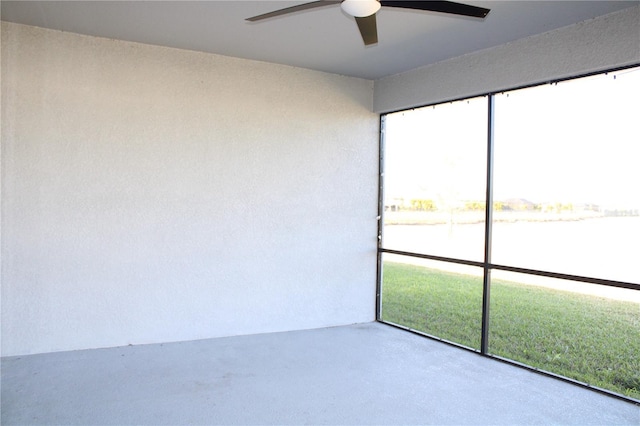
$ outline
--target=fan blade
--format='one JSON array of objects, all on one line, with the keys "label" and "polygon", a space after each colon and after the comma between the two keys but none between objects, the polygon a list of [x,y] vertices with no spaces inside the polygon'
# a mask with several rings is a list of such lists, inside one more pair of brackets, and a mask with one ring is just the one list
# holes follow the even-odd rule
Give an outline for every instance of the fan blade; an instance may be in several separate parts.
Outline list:
[{"label": "fan blade", "polygon": [[371,15],[366,17],[355,17],[356,21],[365,45],[369,45],[377,43],[378,41],[377,31],[376,14]]},{"label": "fan blade", "polygon": [[250,21],[252,22],[270,18],[280,16],[282,15],[300,11],[337,4],[341,3],[341,0],[320,0],[289,7],[275,11],[271,12],[248,18],[246,18],[246,21]]},{"label": "fan blade", "polygon": [[486,17],[490,10],[488,9],[464,4],[448,1],[405,1],[383,0],[379,0],[382,6],[430,11],[473,17],[482,18]]}]

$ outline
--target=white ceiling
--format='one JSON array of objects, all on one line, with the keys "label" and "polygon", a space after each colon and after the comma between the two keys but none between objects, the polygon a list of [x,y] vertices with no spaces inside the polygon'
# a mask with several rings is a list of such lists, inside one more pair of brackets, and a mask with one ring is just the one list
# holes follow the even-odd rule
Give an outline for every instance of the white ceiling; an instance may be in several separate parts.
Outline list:
[{"label": "white ceiling", "polygon": [[3,1],[1,5],[1,20],[90,35],[220,54],[283,64],[369,79],[376,79],[536,34],[576,23],[639,4],[639,1],[462,1],[469,4],[492,9],[488,17],[482,20],[429,12],[403,10],[383,7],[377,16],[379,43],[365,48],[353,17],[344,14],[338,4],[253,23],[246,22],[245,18],[305,2],[301,1]]}]

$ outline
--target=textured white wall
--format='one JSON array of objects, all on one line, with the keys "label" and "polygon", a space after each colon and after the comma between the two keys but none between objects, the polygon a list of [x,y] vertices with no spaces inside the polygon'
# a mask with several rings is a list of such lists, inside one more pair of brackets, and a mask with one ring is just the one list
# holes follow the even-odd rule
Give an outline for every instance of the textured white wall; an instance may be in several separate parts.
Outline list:
[{"label": "textured white wall", "polygon": [[586,73],[604,70],[614,67],[640,63],[640,5],[578,24],[463,56],[375,81],[374,112],[387,112],[499,91],[520,86],[539,83]]},{"label": "textured white wall", "polygon": [[2,355],[10,355],[320,327],[373,321],[375,301],[378,117],[372,112],[373,82],[282,66],[194,52],[89,37],[2,22]]}]

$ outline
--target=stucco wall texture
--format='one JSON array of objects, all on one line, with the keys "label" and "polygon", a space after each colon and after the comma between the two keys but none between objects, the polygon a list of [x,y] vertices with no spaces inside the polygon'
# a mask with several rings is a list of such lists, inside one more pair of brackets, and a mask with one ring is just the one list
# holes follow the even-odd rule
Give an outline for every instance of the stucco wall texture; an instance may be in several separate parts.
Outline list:
[{"label": "stucco wall texture", "polygon": [[375,315],[378,118],[372,111],[373,85],[371,81],[222,56],[85,36],[2,22],[2,356],[313,328],[372,321]]}]

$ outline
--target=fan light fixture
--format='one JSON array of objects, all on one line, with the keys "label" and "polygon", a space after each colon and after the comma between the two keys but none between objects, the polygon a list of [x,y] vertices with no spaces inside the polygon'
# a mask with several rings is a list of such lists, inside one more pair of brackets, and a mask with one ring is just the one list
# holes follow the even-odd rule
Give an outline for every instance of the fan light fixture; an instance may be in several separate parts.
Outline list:
[{"label": "fan light fixture", "polygon": [[367,17],[372,15],[376,13],[381,7],[380,2],[376,0],[345,0],[340,4],[343,11],[352,16],[357,17]]},{"label": "fan light fixture", "polygon": [[431,0],[421,1],[417,0],[409,1],[383,0],[317,0],[299,4],[245,19],[250,22],[259,21],[295,12],[299,12],[322,7],[340,4],[345,13],[354,17],[364,43],[366,46],[378,43],[376,13],[381,7],[429,11],[478,18],[485,18],[490,11],[489,9],[448,1],[435,1]]}]

